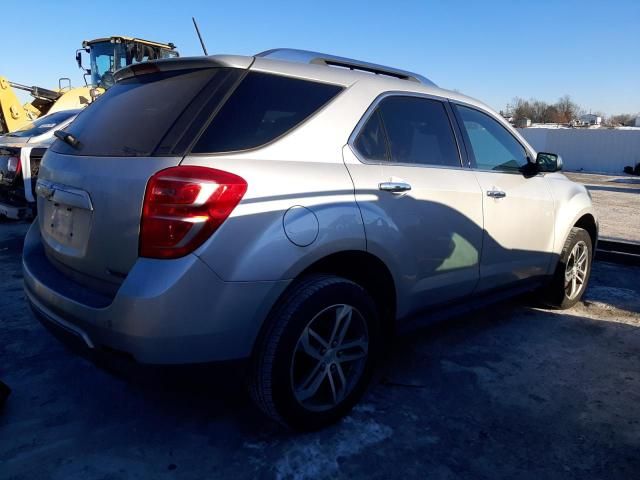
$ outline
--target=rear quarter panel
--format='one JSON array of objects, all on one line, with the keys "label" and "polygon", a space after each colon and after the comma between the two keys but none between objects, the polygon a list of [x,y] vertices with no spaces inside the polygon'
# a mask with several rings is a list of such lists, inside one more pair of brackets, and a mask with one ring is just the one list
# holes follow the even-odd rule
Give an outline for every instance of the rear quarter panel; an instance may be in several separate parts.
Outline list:
[{"label": "rear quarter panel", "polygon": [[[261,159],[218,158],[214,160],[187,158],[188,163],[204,165],[237,174],[247,181],[248,189],[241,202],[218,230],[195,253],[225,281],[261,281],[291,279],[314,262],[332,253],[347,250],[365,250],[366,246],[361,216],[354,199],[353,186],[343,163],[323,162],[269,161]],[[304,222],[311,231],[312,244],[304,246],[296,245],[285,233],[284,214],[292,207],[306,207]]]}]

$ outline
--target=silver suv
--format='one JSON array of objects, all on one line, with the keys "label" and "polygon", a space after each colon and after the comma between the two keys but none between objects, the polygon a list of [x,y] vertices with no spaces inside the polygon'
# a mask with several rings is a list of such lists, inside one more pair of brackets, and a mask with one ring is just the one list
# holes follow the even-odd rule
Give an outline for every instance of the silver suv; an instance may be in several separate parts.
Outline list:
[{"label": "silver suv", "polygon": [[408,328],[443,311],[453,312],[536,287],[543,302],[562,309],[574,304],[586,289],[598,225],[588,192],[559,173],[562,161],[554,154],[537,153],[500,116],[478,101],[437,87],[430,81],[410,72],[312,52],[273,50],[252,57],[230,56],[183,58],[135,65],[116,72],[117,84],[79,115],[45,155],[37,184],[39,217],[27,234],[23,259],[26,297],[38,318],[75,336],[91,349],[121,352],[144,364],[178,364],[247,359],[249,391],[260,408],[272,418],[298,429],[315,429],[344,416],[364,392],[377,357],[394,331]]}]

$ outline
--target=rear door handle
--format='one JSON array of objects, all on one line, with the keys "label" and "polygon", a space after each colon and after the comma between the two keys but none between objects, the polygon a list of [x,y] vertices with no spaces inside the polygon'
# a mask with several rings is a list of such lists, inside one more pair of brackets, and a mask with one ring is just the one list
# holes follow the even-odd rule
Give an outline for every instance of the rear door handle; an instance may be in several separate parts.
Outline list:
[{"label": "rear door handle", "polygon": [[379,184],[379,189],[383,191],[387,191],[393,193],[399,193],[409,191],[412,189],[411,185],[405,182],[384,182]]},{"label": "rear door handle", "polygon": [[486,192],[487,196],[493,198],[502,198],[506,197],[506,193],[504,191],[496,190],[490,190]]}]

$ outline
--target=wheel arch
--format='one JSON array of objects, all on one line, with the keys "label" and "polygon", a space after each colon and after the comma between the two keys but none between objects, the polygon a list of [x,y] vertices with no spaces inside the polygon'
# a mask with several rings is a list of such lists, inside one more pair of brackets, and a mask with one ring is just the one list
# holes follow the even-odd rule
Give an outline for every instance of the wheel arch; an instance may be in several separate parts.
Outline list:
[{"label": "wheel arch", "polygon": [[352,281],[363,287],[371,296],[377,307],[381,317],[383,338],[387,338],[395,333],[395,324],[397,308],[397,294],[395,282],[389,269],[383,261],[376,256],[368,252],[360,250],[346,250],[329,254],[316,260],[302,269],[294,276],[293,280],[274,304],[259,332],[254,342],[254,350],[264,335],[269,323],[268,319],[280,303],[281,299],[285,297],[300,279],[316,274],[336,275]]},{"label": "wheel arch", "polygon": [[380,313],[384,332],[392,334],[395,329],[395,322],[397,307],[397,295],[395,282],[389,269],[383,261],[376,256],[366,251],[350,250],[331,254],[320,259],[310,265],[300,273],[299,277],[311,274],[332,274],[346,278],[363,287],[372,297]]},{"label": "wheel arch", "polygon": [[560,255],[571,229],[575,227],[585,228],[589,233],[594,249],[598,234],[598,225],[597,216],[587,189],[582,185],[573,182],[562,176],[555,176],[552,174],[549,179],[549,185],[555,200],[556,207],[555,216],[555,232],[553,253]]},{"label": "wheel arch", "polygon": [[572,228],[577,227],[586,230],[590,237],[592,245],[592,256],[595,255],[596,246],[598,237],[598,225],[597,218],[592,208],[585,208],[575,215],[570,222],[565,223],[560,231],[556,231],[554,254],[554,259],[551,263],[549,273],[552,274],[555,270],[563,250],[564,246]]},{"label": "wheel arch", "polygon": [[574,227],[581,228],[587,231],[591,239],[593,252],[595,252],[597,242],[598,238],[598,226],[595,217],[590,213],[585,213],[574,223]]}]

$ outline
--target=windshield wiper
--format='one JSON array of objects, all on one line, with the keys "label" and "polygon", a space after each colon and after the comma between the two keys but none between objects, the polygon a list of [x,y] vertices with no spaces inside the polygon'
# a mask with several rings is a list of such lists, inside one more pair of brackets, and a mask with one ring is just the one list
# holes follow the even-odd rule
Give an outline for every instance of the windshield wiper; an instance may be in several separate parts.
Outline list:
[{"label": "windshield wiper", "polygon": [[69,145],[75,148],[79,148],[80,144],[79,140],[74,136],[73,135],[62,130],[57,130],[54,132],[54,136],[59,139],[63,141]]}]

